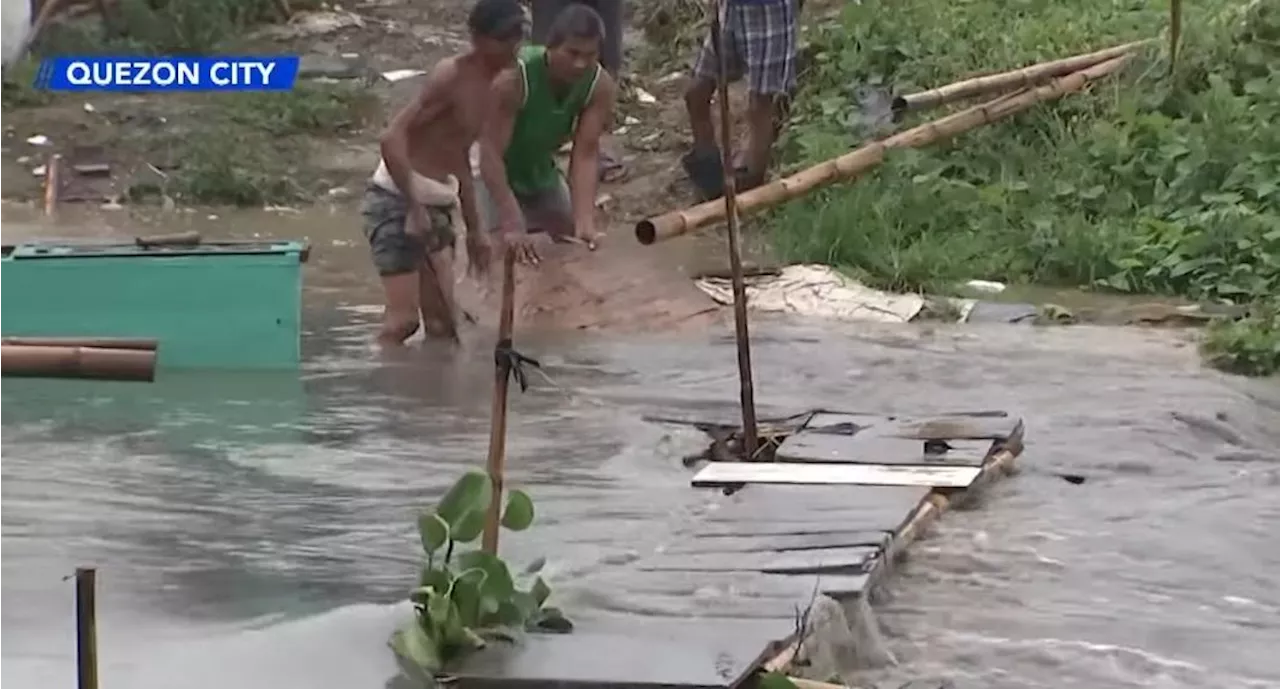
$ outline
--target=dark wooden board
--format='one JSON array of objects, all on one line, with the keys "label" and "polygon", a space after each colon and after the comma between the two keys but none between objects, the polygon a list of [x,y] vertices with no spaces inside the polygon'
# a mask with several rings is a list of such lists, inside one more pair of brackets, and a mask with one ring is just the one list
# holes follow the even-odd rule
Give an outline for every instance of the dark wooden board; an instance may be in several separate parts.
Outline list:
[{"label": "dark wooden board", "polygon": [[[966,438],[964,434],[977,433],[976,425],[993,421],[1004,422],[1008,419],[966,418],[967,427],[961,428],[946,420],[937,420],[951,427],[938,425],[925,427],[915,423],[907,424],[881,417],[820,413],[815,415],[805,429],[787,438],[776,451],[779,461],[795,462],[909,465],[939,465],[980,466],[992,448],[992,440]],[[927,439],[946,441],[941,452],[926,452],[926,440],[916,436],[921,432],[929,430],[953,430],[961,435]]]},{"label": "dark wooden board", "polygon": [[777,651],[794,634],[794,620],[703,619],[694,624],[684,619],[628,616],[614,624],[581,622],[571,635],[529,635],[519,644],[495,644],[468,656],[449,671],[456,677],[458,689],[543,689],[605,687],[612,689],[719,689],[737,686],[765,659]]},{"label": "dark wooden board", "polygon": [[743,538],[777,536],[798,536],[858,533],[870,535],[883,532],[887,538],[888,532],[874,530],[862,531],[853,530],[824,520],[814,520],[805,522],[790,521],[770,522],[707,522],[696,525],[689,534],[689,538],[713,540],[721,538]]},{"label": "dark wooden board", "polygon": [[735,528],[750,528],[751,524],[766,523],[774,526],[789,522],[808,524],[821,523],[829,529],[896,532],[930,492],[930,488],[915,486],[896,487],[876,486],[810,486],[752,485],[737,492],[716,510],[707,515],[703,525],[714,527],[718,524],[731,523]]},{"label": "dark wooden board", "polygon": [[739,597],[750,600],[761,598],[785,599],[793,601],[809,600],[816,587],[819,592],[836,597],[856,596],[864,590],[868,578],[866,574],[810,574],[790,575],[749,572],[711,572],[662,571],[658,572],[621,572],[591,578],[592,590],[614,592],[609,594],[624,598],[632,594],[659,594],[672,596],[708,598],[714,600],[726,597]]},{"label": "dark wooden board", "polygon": [[695,537],[670,545],[662,550],[667,554],[725,553],[730,552],[778,552],[858,546],[884,547],[889,542],[889,533],[882,531],[845,531],[805,534],[770,534],[750,536],[720,537]]},{"label": "dark wooden board", "polygon": [[636,567],[641,571],[757,572],[783,574],[859,573],[867,570],[881,550],[879,546],[857,546],[855,547],[822,549],[777,553],[719,553],[672,555],[659,555],[639,561]]}]

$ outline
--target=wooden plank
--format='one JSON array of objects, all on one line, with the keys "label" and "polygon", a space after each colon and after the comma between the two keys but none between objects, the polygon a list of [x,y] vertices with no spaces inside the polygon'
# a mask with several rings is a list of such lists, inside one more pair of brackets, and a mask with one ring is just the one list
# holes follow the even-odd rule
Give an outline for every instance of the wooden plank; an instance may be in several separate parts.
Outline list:
[{"label": "wooden plank", "polygon": [[[981,466],[991,448],[992,440],[969,440],[933,441],[885,435],[873,426],[863,428],[852,435],[805,430],[788,437],[778,448],[776,455],[778,461],[814,463],[846,463],[892,465],[916,465]],[[939,452],[937,448],[926,447],[926,442],[942,446]]]},{"label": "wooden plank", "polygon": [[1024,423],[1020,417],[966,416],[940,416],[929,418],[899,419],[892,433],[904,437],[924,439],[967,440],[1005,440],[1016,434]]},{"label": "wooden plank", "polygon": [[530,634],[518,644],[497,643],[468,655],[448,669],[459,689],[534,689],[606,687],[610,689],[724,689],[737,686],[794,634],[794,619],[705,619],[691,625],[687,619],[630,615],[614,622],[581,620],[572,635]]},{"label": "wooden plank", "polygon": [[[888,537],[888,531],[870,529],[862,530],[853,530],[841,524],[834,524],[827,520],[808,521],[750,522],[703,522],[687,535],[693,539],[712,541],[728,538],[755,538],[773,536],[811,536],[845,534],[851,533],[864,534],[869,539],[878,534]],[[870,541],[864,545],[871,545]]]},{"label": "wooden plank", "polygon": [[812,534],[800,533],[726,537],[696,537],[673,544],[661,550],[667,554],[687,554],[741,552],[782,552],[860,546],[884,547],[888,543],[889,534],[882,531],[838,531]]},{"label": "wooden plank", "polygon": [[780,553],[720,553],[677,555],[660,555],[637,562],[639,571],[729,572],[737,571],[788,574],[860,573],[865,571],[881,551],[879,546],[860,546],[856,547],[821,549]]},{"label": "wooden plank", "polygon": [[718,509],[707,514],[697,528],[705,530],[719,528],[727,524],[736,529],[751,529],[764,534],[768,528],[779,529],[793,526],[798,529],[820,525],[815,531],[882,531],[895,533],[932,490],[926,486],[804,485],[757,484],[746,487],[718,505]]},{"label": "wooden plank", "polygon": [[704,467],[692,480],[693,487],[719,487],[743,484],[841,485],[882,486],[919,486],[961,488],[969,486],[980,473],[980,468],[972,466],[907,466],[855,464],[773,463],[714,462]]},{"label": "wooden plank", "polygon": [[868,581],[867,573],[831,574],[768,574],[756,572],[665,571],[629,572],[592,577],[591,584],[593,590],[613,590],[624,596],[633,593],[649,593],[676,596],[718,598],[724,597],[765,598],[784,598],[790,600],[807,600],[813,596],[815,590],[832,597],[846,597],[860,595]]}]

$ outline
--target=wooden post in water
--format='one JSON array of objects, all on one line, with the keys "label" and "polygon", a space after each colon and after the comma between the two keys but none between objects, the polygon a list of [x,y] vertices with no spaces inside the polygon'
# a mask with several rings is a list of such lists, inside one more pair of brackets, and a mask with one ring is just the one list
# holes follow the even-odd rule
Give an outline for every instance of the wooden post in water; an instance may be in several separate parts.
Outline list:
[{"label": "wooden post in water", "polygon": [[43,208],[45,216],[51,216],[55,214],[59,199],[61,179],[62,155],[54,154],[48,158],[45,168],[44,193],[44,204]]},{"label": "wooden post in water", "polygon": [[496,555],[497,551],[501,517],[505,453],[507,402],[513,359],[510,353],[513,346],[512,337],[514,316],[515,266],[515,250],[507,246],[503,260],[503,281],[498,340],[495,350],[495,382],[491,408],[491,425],[486,469],[492,485],[492,499],[485,522],[482,539],[482,547],[485,552]]},{"label": "wooden post in water", "polygon": [[736,178],[733,161],[733,131],[728,92],[726,43],[720,14],[727,5],[723,0],[712,0],[711,33],[717,59],[718,102],[720,119],[721,161],[723,180],[723,195],[728,236],[738,365],[740,382],[740,398],[742,417],[742,443],[746,460],[756,459],[758,435],[755,410],[746,297],[742,264],[736,196]]},{"label": "wooden post in water", "polygon": [[97,689],[98,684],[96,636],[96,603],[95,599],[96,573],[95,568],[77,568],[75,572],[76,592],[77,665],[78,673],[78,689]]}]

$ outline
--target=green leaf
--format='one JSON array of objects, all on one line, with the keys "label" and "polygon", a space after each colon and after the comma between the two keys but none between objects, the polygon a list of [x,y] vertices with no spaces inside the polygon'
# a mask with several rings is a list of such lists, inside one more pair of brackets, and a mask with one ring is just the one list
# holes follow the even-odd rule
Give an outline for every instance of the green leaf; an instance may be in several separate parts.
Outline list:
[{"label": "green leaf", "polygon": [[760,689],[797,689],[797,685],[786,675],[777,671],[764,673],[758,676],[756,686]]},{"label": "green leaf", "polygon": [[448,590],[451,582],[451,575],[446,571],[442,569],[423,566],[418,581],[418,587],[429,587],[434,589],[438,592],[443,593]]},{"label": "green leaf", "polygon": [[441,500],[437,512],[456,532],[460,520],[469,513],[477,511],[483,513],[492,501],[492,483],[487,475],[478,471],[470,471],[460,477]]},{"label": "green leaf", "polygon": [[442,670],[442,663],[437,649],[434,643],[414,620],[394,632],[389,643],[397,659],[411,677],[431,676]]},{"label": "green leaf", "polygon": [[486,511],[472,511],[463,516],[455,525],[452,532],[454,540],[458,543],[472,543],[482,535],[487,515]]},{"label": "green leaf", "polygon": [[517,591],[511,595],[511,601],[519,608],[521,615],[521,619],[527,622],[535,617],[540,607],[536,600],[531,594],[525,592]]},{"label": "green leaf", "polygon": [[477,581],[466,580],[461,578],[455,581],[451,597],[459,615],[461,625],[468,627],[473,627],[479,623],[481,614],[481,588]]},{"label": "green leaf", "polygon": [[508,600],[504,600],[499,603],[498,609],[494,617],[495,623],[500,625],[518,627],[524,624],[524,615],[520,608],[513,602]]},{"label": "green leaf", "polygon": [[482,569],[486,575],[482,588],[483,595],[492,597],[500,601],[509,599],[515,591],[514,583],[509,570],[505,562],[495,556],[485,552],[477,550],[462,554],[459,558],[459,566],[467,569],[476,568]]},{"label": "green leaf", "polygon": [[513,531],[522,531],[526,529],[532,524],[534,517],[534,505],[528,494],[520,490],[512,490],[509,494],[505,510],[502,516],[502,525]]},{"label": "green leaf", "polygon": [[450,597],[442,592],[437,592],[433,590],[428,593],[428,600],[426,608],[427,617],[434,628],[443,630],[447,625],[449,618],[450,610],[452,603]]},{"label": "green leaf", "polygon": [[541,577],[537,577],[534,582],[531,588],[530,593],[539,606],[542,606],[549,597],[551,593],[551,589]]},{"label": "green leaf", "polygon": [[450,529],[448,523],[436,513],[423,510],[418,519],[418,528],[423,549],[429,555],[434,553],[444,546],[448,542]]}]

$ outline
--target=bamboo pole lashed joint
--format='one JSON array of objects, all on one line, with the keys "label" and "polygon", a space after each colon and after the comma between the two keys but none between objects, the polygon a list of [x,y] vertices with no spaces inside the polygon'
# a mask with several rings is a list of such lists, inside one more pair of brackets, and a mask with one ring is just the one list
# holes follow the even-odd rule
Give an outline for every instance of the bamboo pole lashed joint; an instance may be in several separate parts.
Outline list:
[{"label": "bamboo pole lashed joint", "polygon": [[[739,216],[780,204],[837,181],[852,179],[881,163],[889,149],[923,146],[1007,117],[1029,108],[1038,103],[1050,101],[1082,89],[1089,84],[1122,68],[1133,54],[1127,53],[1059,78],[1041,86],[1009,94],[868,144],[836,158],[824,161],[792,175],[755,188],[738,196],[735,209]],[[714,200],[684,209],[639,221],[635,229],[637,239],[647,246],[726,219],[723,206]]]},{"label": "bamboo pole lashed joint", "polygon": [[893,100],[892,108],[896,116],[904,113],[938,106],[973,97],[1035,86],[1047,80],[1075,72],[1133,52],[1152,41],[1148,39],[1128,43],[1088,53],[1035,64],[1009,71],[973,77],[932,89],[897,97]]},{"label": "bamboo pole lashed joint", "polygon": [[737,360],[739,372],[743,454],[747,460],[754,460],[757,454],[758,434],[754,400],[753,377],[750,352],[750,339],[738,220],[735,166],[733,162],[733,130],[728,91],[728,69],[727,44],[723,30],[722,15],[728,3],[713,1],[711,20],[711,32],[717,60],[717,96],[720,124],[721,169],[723,180],[723,212],[728,224],[727,228],[733,299]]},{"label": "bamboo pole lashed joint", "polygon": [[60,346],[3,343],[0,347],[0,375],[8,377],[65,378],[152,382],[155,376],[157,352],[153,350],[126,348],[109,348],[64,345]]}]

